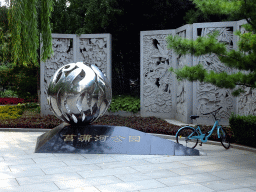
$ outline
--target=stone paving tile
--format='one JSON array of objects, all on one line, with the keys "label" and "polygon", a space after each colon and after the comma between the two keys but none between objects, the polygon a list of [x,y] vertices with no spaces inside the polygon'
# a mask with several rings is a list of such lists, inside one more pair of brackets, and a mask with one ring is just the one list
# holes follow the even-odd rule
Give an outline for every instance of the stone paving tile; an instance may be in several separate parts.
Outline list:
[{"label": "stone paving tile", "polygon": [[[48,161],[52,162],[50,161],[55,161],[55,159],[59,161],[63,161],[64,163],[64,161],[79,160],[83,161],[87,159],[86,158],[78,154],[52,154],[52,160],[49,156],[47,159],[51,159]],[[35,160],[37,163],[48,162],[43,160],[45,158],[40,158],[40,159],[35,156],[39,153],[34,153],[35,157],[32,159]],[[41,154],[40,152],[39,154]]]},{"label": "stone paving tile", "polygon": [[170,188],[171,189],[170,187],[161,187],[161,188],[148,189],[142,190],[137,191],[139,192],[171,192]]},{"label": "stone paving tile", "polygon": [[9,178],[15,178],[24,177],[39,176],[43,176],[46,174],[40,169],[29,169],[27,170],[18,170],[10,172],[8,172],[0,173],[0,179],[4,179],[4,177]]},{"label": "stone paving tile", "polygon": [[[116,156],[116,154],[79,154],[82,156],[88,159],[93,159],[105,157],[112,157],[112,158]],[[121,154],[120,156],[122,156]],[[117,155],[118,157],[118,154]]]},{"label": "stone paving tile", "polygon": [[11,145],[15,145],[20,144],[18,142],[14,140],[12,141],[4,141],[0,140],[0,146],[4,146],[5,145],[10,146]]},{"label": "stone paving tile", "polygon": [[[186,167],[176,168],[168,169],[171,171],[179,175],[187,175],[198,174],[208,172],[209,170],[208,171],[209,166],[207,165],[205,169],[200,166],[201,167]],[[218,168],[216,165],[211,165],[211,167],[210,168],[214,170],[215,166],[218,170]],[[224,170],[220,168],[219,168],[221,170]]]},{"label": "stone paving tile", "polygon": [[39,168],[44,169],[50,168],[49,169],[62,167],[66,167],[68,166],[64,163],[59,161],[55,161],[55,162],[37,163],[33,164],[19,165],[10,165],[9,167],[11,171],[22,170],[35,169]]},{"label": "stone paving tile", "polygon": [[143,159],[136,159],[134,160],[130,160],[118,162],[109,162],[105,163],[97,164],[96,165],[104,169],[115,168],[121,167],[125,167],[137,165],[145,165],[152,164],[147,161]]},{"label": "stone paving tile", "polygon": [[119,183],[107,185],[102,185],[96,186],[98,185],[94,186],[102,192],[115,192],[132,191],[139,190],[139,191],[144,189],[157,188],[166,187],[165,185],[155,180],[141,180],[143,181],[129,182],[123,183]]},{"label": "stone paving tile", "polygon": [[[231,161],[235,162],[250,161],[254,161],[255,163],[256,159],[256,154],[239,154],[235,155],[231,155],[227,157],[226,158],[227,158]],[[224,158],[226,157],[222,157]]]},{"label": "stone paving tile", "polygon": [[215,176],[210,173],[202,173],[198,174],[188,175],[180,176],[180,178],[184,178],[183,179],[198,183],[202,182],[211,181],[216,181],[223,180],[222,178]]},{"label": "stone paving tile", "polygon": [[254,176],[252,177],[246,177],[231,179],[230,181],[237,183],[240,185],[242,186],[240,187],[246,187],[244,188],[249,187],[254,187],[254,191],[256,188],[256,177]]},{"label": "stone paving tile", "polygon": [[39,183],[45,183],[55,181],[62,181],[78,179],[84,179],[81,176],[76,173],[63,173],[59,174],[47,175],[40,176],[26,177],[16,178],[20,186],[21,185],[25,185]]},{"label": "stone paving tile", "polygon": [[208,159],[196,159],[198,160],[194,160],[182,161],[182,164],[184,164],[188,166],[199,166],[206,165],[210,166],[214,164],[216,164],[216,163]]},{"label": "stone paving tile", "polygon": [[92,164],[87,164],[85,165],[68,166],[59,167],[57,168],[51,167],[53,168],[42,168],[43,171],[47,174],[55,174],[68,172],[67,173],[73,172],[84,171],[89,171],[87,170],[93,171],[98,170],[102,170],[101,168],[96,165]]},{"label": "stone paving tile", "polygon": [[8,166],[7,165],[4,165],[0,166],[0,173],[3,172],[10,172],[10,170]]},{"label": "stone paving tile", "polygon": [[32,158],[34,162],[35,161],[37,163],[43,163],[50,162],[59,161],[63,161],[63,160],[55,156],[52,157],[44,158],[41,157],[37,158],[38,157]]},{"label": "stone paving tile", "polygon": [[61,189],[65,189],[85,187],[90,187],[98,185],[109,185],[115,183],[122,183],[122,181],[117,178],[113,176],[103,176],[99,177],[95,177],[83,179],[70,180],[66,181],[59,181],[53,182]]},{"label": "stone paving tile", "polygon": [[189,184],[196,183],[195,181],[191,180],[191,179],[184,176],[178,176],[174,177],[169,177],[157,179],[154,179],[166,185],[167,186],[171,187],[177,185],[184,185]]},{"label": "stone paving tile", "polygon": [[51,191],[54,192],[101,192],[99,190],[94,187],[79,187],[81,188],[69,189],[65,190]]},{"label": "stone paving tile", "polygon": [[[171,156],[167,157],[167,156],[165,157],[160,157],[156,158],[144,159],[147,161],[151,163],[170,163],[182,161],[182,159],[185,159],[183,158],[175,158],[175,156]],[[190,158],[189,155],[187,159],[193,160],[196,158]]]},{"label": "stone paving tile", "polygon": [[54,155],[49,153],[39,153],[37,154],[32,154],[28,155],[24,154],[25,155],[18,155],[20,154],[16,155],[14,154],[7,156],[5,156],[4,159],[6,161],[10,161],[20,159],[25,159],[40,158],[45,158],[54,157]]},{"label": "stone paving tile", "polygon": [[0,166],[17,165],[32,164],[36,164],[34,163],[36,162],[31,159],[20,159],[18,160],[4,161],[2,161],[0,162]]},{"label": "stone paving tile", "polygon": [[[208,188],[197,183],[195,184],[191,184],[175,186],[166,188],[161,188],[145,190],[141,190],[140,192],[168,192],[166,191],[171,192],[214,192],[214,190]],[[159,189],[161,190],[158,190]]]},{"label": "stone paving tile", "polygon": [[1,189],[2,188],[12,186],[19,186],[19,184],[18,184],[16,179],[12,178],[14,179],[0,179],[0,191]]},{"label": "stone paving tile", "polygon": [[[124,155],[126,154],[122,155],[117,155],[119,154],[115,155],[117,154],[113,155],[109,155],[109,156],[118,161],[125,161],[139,159],[151,159],[155,158],[162,157],[161,155]],[[86,155],[82,155],[89,158],[90,158],[90,154]]]},{"label": "stone paving tile", "polygon": [[250,187],[248,188],[254,191],[256,191],[255,185],[254,187]]},{"label": "stone paving tile", "polygon": [[4,188],[0,188],[0,192],[31,192],[48,191],[52,191],[60,189],[53,183],[41,183],[39,184],[28,185],[20,186],[12,186]]},{"label": "stone paving tile", "polygon": [[169,170],[159,170],[161,171],[156,171],[144,173],[141,173],[139,172],[135,174],[115,174],[115,176],[125,182],[137,181],[141,180],[145,180],[161,178],[174,177],[179,176],[179,175]]},{"label": "stone paving tile", "polygon": [[119,174],[124,173],[129,174],[127,173],[132,174],[136,174],[139,172],[130,167],[123,167],[121,168],[107,169],[95,170],[91,171],[87,171],[77,172],[79,174],[83,177],[85,178],[92,177],[105,176]]},{"label": "stone paving tile", "polygon": [[169,170],[176,168],[189,167],[186,165],[178,162],[175,162],[171,163],[159,163],[147,165],[133,166],[131,166],[132,168],[141,172],[145,172],[158,170],[167,169],[171,169]]},{"label": "stone paving tile", "polygon": [[245,187],[243,187],[238,183],[231,180],[222,180],[218,181],[214,181],[202,182],[200,184],[213,190],[217,191],[230,190],[243,188]]},{"label": "stone paving tile", "polygon": [[254,177],[256,176],[256,172],[253,170],[236,169],[232,170],[228,170],[218,171],[211,172],[211,174],[224,179],[231,179],[241,177],[245,177],[254,176]]},{"label": "stone paving tile", "polygon": [[92,159],[94,158],[89,159],[79,160],[64,160],[62,161],[68,165],[77,165],[92,164],[103,163],[112,162],[116,162],[118,161],[110,157],[101,157],[103,158]]},{"label": "stone paving tile", "polygon": [[15,155],[17,156],[28,155],[23,151],[20,150],[15,152],[8,151],[4,153],[1,153],[1,156],[4,157],[11,157]]},{"label": "stone paving tile", "polygon": [[[72,158],[70,159],[74,158],[81,159],[87,159],[83,156],[81,155],[83,154],[76,154],[62,153],[51,153],[52,155],[58,158]],[[41,153],[37,153],[35,154],[39,154]],[[42,154],[44,154],[43,152]]]},{"label": "stone paving tile", "polygon": [[241,169],[248,170],[252,170],[256,171],[256,162],[255,164],[256,160],[255,162],[247,161],[244,161],[240,162],[233,162],[222,164],[224,165],[226,169]]},{"label": "stone paving tile", "polygon": [[238,189],[234,189],[222,191],[217,191],[220,192],[252,192],[256,191],[249,188],[240,188]]}]

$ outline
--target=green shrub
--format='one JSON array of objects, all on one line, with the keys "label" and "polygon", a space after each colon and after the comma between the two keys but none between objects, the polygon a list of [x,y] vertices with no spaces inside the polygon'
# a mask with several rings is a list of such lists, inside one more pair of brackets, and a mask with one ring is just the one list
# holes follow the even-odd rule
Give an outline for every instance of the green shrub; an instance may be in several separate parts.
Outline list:
[{"label": "green shrub", "polygon": [[0,118],[1,120],[8,119],[16,119],[22,116],[23,112],[24,112],[24,108],[23,107],[15,106],[6,105],[4,106],[0,106]]},{"label": "green shrub", "polygon": [[27,66],[17,65],[11,68],[8,68],[0,70],[0,77],[1,77],[0,81],[0,85],[3,87],[10,87],[11,90],[17,94],[19,98],[28,99],[33,99],[37,98],[37,76],[39,68],[31,64]]},{"label": "green shrub", "polygon": [[4,92],[0,92],[0,98],[18,98],[18,96],[16,92],[12,90],[5,90]]},{"label": "green shrub", "polygon": [[229,120],[230,126],[234,134],[234,137],[237,143],[249,146],[256,147],[256,116],[251,115],[245,116],[235,115],[233,112]]},{"label": "green shrub", "polygon": [[40,105],[41,104],[32,102],[30,103],[20,103],[16,106],[18,106],[24,109],[25,111],[25,109],[33,112],[40,113]]},{"label": "green shrub", "polygon": [[113,112],[120,111],[126,111],[136,113],[140,110],[140,99],[137,97],[133,97],[129,95],[120,95],[116,96],[113,96],[112,101],[108,110],[109,111]]}]

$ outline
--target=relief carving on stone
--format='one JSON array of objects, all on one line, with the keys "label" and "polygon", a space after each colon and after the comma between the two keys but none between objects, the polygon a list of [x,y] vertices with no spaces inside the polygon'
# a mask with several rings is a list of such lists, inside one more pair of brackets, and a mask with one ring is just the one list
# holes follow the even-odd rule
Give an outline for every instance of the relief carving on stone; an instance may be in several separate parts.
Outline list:
[{"label": "relief carving on stone", "polygon": [[107,74],[106,64],[107,62],[107,38],[79,38],[78,46],[79,44],[78,51],[78,61],[82,61],[86,63],[87,64],[95,64],[103,73]]},{"label": "relief carving on stone", "polygon": [[[199,81],[197,88],[197,95],[196,99],[197,105],[197,114],[200,115],[210,112],[222,106],[223,107],[218,114],[221,119],[227,121],[234,107],[233,104],[233,98],[230,90],[224,89],[219,88],[213,85],[205,83],[200,83]],[[198,57],[196,63],[193,65],[200,63],[208,70],[213,70],[219,72],[225,71],[230,73],[233,71],[222,63],[221,63],[217,56],[214,54],[201,55],[203,56]],[[217,37],[219,42],[223,42],[227,45],[227,50],[233,49],[233,33],[232,28],[224,27],[218,27],[214,28],[202,28],[201,36],[205,36],[215,30],[219,30],[219,36]],[[208,119],[212,121],[212,114],[207,116],[203,116],[199,120],[209,121]]]},{"label": "relief carving on stone", "polygon": [[171,88],[172,84],[171,77],[171,73],[167,70],[171,67],[170,65],[172,56],[171,51],[167,49],[167,44],[166,40],[167,34],[160,34],[158,35],[145,35],[143,38],[143,93],[144,103],[143,103],[146,112],[163,113],[167,113],[171,112],[172,100],[172,95]]},{"label": "relief carving on stone", "polygon": [[[256,90],[249,87],[248,87],[246,88],[245,89],[245,93],[238,97],[238,114],[241,115],[256,115]],[[239,25],[239,29],[242,34],[249,32],[247,31],[246,31],[244,27],[240,26]],[[248,71],[243,71],[244,73],[248,73]],[[249,53],[245,52],[245,56],[246,55]]]},{"label": "relief carving on stone", "polygon": [[[58,69],[64,65],[69,63],[73,63],[74,62],[73,57],[73,49],[71,43],[71,39],[63,38],[52,38],[52,46],[54,53],[52,57],[50,59],[46,60],[44,67],[44,73],[43,90],[41,90],[41,93],[46,99],[47,95],[47,90],[46,90],[48,83],[49,82],[51,78],[57,70]],[[45,109],[43,110],[45,111],[50,111],[50,108],[48,104],[47,103],[43,105],[40,106]]]},{"label": "relief carving on stone", "polygon": [[[176,102],[176,112],[177,114],[182,116],[186,116],[186,100],[185,96],[186,94],[185,85],[185,81],[177,81],[177,85]],[[177,68],[181,68],[185,66],[186,64],[186,56],[184,55],[178,55],[177,58]],[[179,36],[183,38],[186,38],[186,32],[185,30],[178,33],[176,34]]]}]

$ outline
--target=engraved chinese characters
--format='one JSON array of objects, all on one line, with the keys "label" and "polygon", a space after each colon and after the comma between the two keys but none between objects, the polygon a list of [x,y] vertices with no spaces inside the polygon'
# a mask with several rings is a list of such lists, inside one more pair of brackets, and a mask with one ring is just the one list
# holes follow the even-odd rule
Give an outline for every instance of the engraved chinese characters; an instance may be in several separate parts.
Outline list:
[{"label": "engraved chinese characters", "polygon": [[47,92],[48,96],[48,104],[50,105],[51,109],[57,117],[64,121],[72,124],[83,123],[90,123],[94,121],[105,113],[110,104],[112,96],[112,92],[110,84],[106,76],[94,65],[86,65],[81,62],[67,64],[59,69],[58,69],[51,79],[48,88]]},{"label": "engraved chinese characters", "polygon": [[[108,137],[114,142],[122,142],[122,141],[127,138],[122,136],[118,136],[100,135],[96,135],[95,137],[89,134],[80,135],[80,136],[72,134],[66,134],[68,135],[63,135],[64,139],[62,139],[66,142],[71,141],[72,143],[75,139],[76,138],[81,142],[91,142],[96,141],[105,142]],[[140,136],[129,136],[129,142],[140,142]]]}]

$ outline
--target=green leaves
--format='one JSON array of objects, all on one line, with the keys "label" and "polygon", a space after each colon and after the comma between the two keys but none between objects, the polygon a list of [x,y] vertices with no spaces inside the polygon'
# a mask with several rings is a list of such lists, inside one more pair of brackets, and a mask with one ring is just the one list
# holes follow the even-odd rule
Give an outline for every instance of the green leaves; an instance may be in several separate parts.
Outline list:
[{"label": "green leaves", "polygon": [[43,46],[42,47],[42,58],[44,61],[53,53],[52,46],[51,31],[49,19],[52,6],[53,0],[41,0],[41,13],[37,13],[36,9],[38,0],[11,0],[11,4],[8,13],[9,28],[11,36],[11,60],[15,63],[26,66],[32,62],[38,66],[37,57],[37,50],[39,47],[39,35],[38,20],[37,15],[40,14],[41,16],[41,26],[39,26],[41,30]]},{"label": "green leaves", "polygon": [[243,3],[243,1],[235,0],[213,0],[215,1],[209,0],[193,0],[193,2],[197,5],[195,6],[204,12],[206,12],[210,14],[231,14],[229,13],[235,12],[240,8]]},{"label": "green leaves", "polygon": [[115,8],[116,4],[117,6],[117,1],[115,0],[91,0],[87,5],[87,9],[85,18],[84,20],[86,24],[85,30],[87,33],[91,33],[95,32],[99,33],[100,31],[103,32],[105,31],[101,29],[103,29],[106,28],[111,20],[115,20],[115,16],[122,13],[122,10]]},{"label": "green leaves", "polygon": [[199,80],[200,82],[204,81],[206,74],[207,74],[205,69],[204,69],[202,65],[198,64],[200,65],[198,65],[191,67],[185,66],[181,69],[173,70],[175,69],[171,68],[169,70],[177,75],[177,79],[181,81],[186,79],[190,81],[195,81]]},{"label": "green leaves", "polygon": [[[218,87],[223,88],[233,89],[232,95],[237,96],[244,92],[244,88],[247,87],[256,88],[256,15],[255,11],[256,5],[256,0],[245,1],[229,0],[217,0],[213,1],[207,0],[192,0],[202,12],[209,14],[230,14],[231,11],[239,15],[246,15],[247,24],[242,26],[248,31],[243,34],[237,30],[235,34],[239,36],[238,46],[239,50],[238,51],[234,50],[227,52],[226,45],[223,43],[218,42],[217,38],[218,34],[217,30],[205,37],[199,37],[195,40],[184,39],[178,36],[169,36],[166,38],[168,45],[167,47],[174,50],[178,54],[182,55],[191,54],[195,56],[199,56],[212,53],[216,54],[221,62],[232,69],[237,69],[244,72],[233,72],[231,75],[224,71],[219,73],[212,71],[207,71],[201,64],[190,67],[186,66],[181,69],[175,70],[172,68],[169,69],[176,74],[178,80],[198,81],[212,84]],[[237,87],[238,84],[241,87]]]},{"label": "green leaves", "polygon": [[52,45],[51,29],[50,20],[51,12],[53,9],[53,0],[41,0],[41,33],[42,31],[41,42],[43,43],[42,50],[42,54],[41,58],[44,62],[53,54]]},{"label": "green leaves", "polygon": [[197,56],[198,56],[210,53],[222,54],[226,54],[226,48],[224,43],[219,43],[217,39],[215,38],[217,37],[219,33],[218,31],[214,31],[212,34],[208,34],[208,37],[199,37],[195,40],[193,40],[182,38],[176,35],[177,36],[173,36],[169,35],[166,39],[168,44],[166,48],[173,49],[178,54],[182,55],[191,54]]},{"label": "green leaves", "polygon": [[121,111],[126,111],[135,113],[139,111],[140,109],[140,99],[135,97],[129,96],[122,95],[118,96],[114,96],[112,99],[112,101],[108,110],[112,112]]}]

